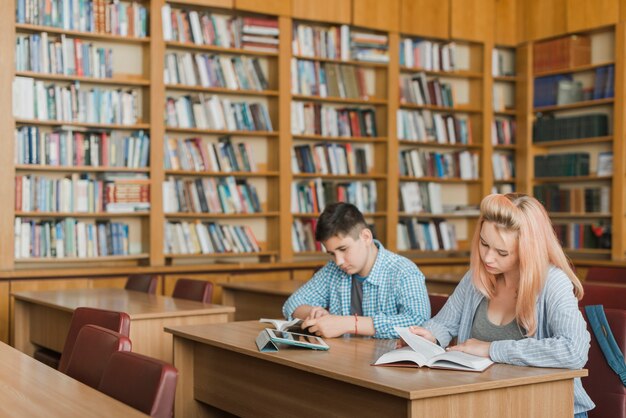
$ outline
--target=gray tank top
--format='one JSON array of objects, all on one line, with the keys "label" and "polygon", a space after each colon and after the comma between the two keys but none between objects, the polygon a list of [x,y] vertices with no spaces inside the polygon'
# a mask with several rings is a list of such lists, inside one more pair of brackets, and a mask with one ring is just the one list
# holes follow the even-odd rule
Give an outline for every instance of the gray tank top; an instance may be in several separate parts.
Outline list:
[{"label": "gray tank top", "polygon": [[505,325],[496,325],[490,322],[487,315],[487,312],[489,300],[487,298],[483,298],[475,314],[472,326],[470,337],[482,341],[489,342],[505,340],[519,340],[525,338],[526,331],[514,320]]}]

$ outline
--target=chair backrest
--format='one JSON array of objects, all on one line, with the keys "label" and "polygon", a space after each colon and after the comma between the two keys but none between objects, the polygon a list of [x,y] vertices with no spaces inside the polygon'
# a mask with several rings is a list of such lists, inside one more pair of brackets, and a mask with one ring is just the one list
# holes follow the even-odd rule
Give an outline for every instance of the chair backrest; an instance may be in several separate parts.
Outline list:
[{"label": "chair backrest", "polygon": [[626,284],[626,267],[612,267],[594,266],[589,268],[587,274],[585,278],[585,282],[606,282]]},{"label": "chair backrest", "polygon": [[212,303],[213,286],[212,282],[201,280],[197,280],[181,278],[177,280],[173,292],[172,297],[192,300],[207,303]]},{"label": "chair backrest", "polygon": [[112,353],[120,351],[131,351],[131,342],[128,337],[114,331],[94,325],[85,325],[79,332],[75,342],[74,348],[67,367],[66,374],[83,383],[97,389],[101,380],[105,368]]},{"label": "chair backrest", "polygon": [[155,294],[157,285],[157,275],[132,275],[128,277],[125,287],[126,290],[130,290],[142,292],[150,294]]},{"label": "chair backrest", "polygon": [[619,285],[611,283],[605,283],[583,282],[584,294],[583,299],[579,302],[579,306],[594,305],[600,304],[607,308],[621,309],[626,310],[626,285]]},{"label": "chair backrest", "polygon": [[169,364],[159,360],[136,353],[116,352],[111,355],[99,385],[98,390],[120,401],[153,417],[171,418],[175,395],[178,372],[176,368]]},{"label": "chair backrest", "polygon": [[429,297],[431,308],[431,316],[435,316],[439,311],[445,304],[448,298],[448,295],[435,293],[429,293]]},{"label": "chair backrest", "polygon": [[[590,375],[582,379],[583,386],[597,407],[588,412],[590,418],[608,417],[617,418],[626,418],[626,389],[617,375],[609,366],[589,325],[588,330],[591,335],[591,343],[587,363],[585,367]],[[606,317],[614,337],[622,352],[626,352],[626,310],[605,308]],[[585,309],[580,309],[587,320]]]},{"label": "chair backrest", "polygon": [[84,307],[79,307],[74,311],[69,329],[59,363],[58,371],[65,373],[78,335],[83,326],[90,324],[96,325],[119,333],[129,337],[130,323],[130,318],[127,313]]}]

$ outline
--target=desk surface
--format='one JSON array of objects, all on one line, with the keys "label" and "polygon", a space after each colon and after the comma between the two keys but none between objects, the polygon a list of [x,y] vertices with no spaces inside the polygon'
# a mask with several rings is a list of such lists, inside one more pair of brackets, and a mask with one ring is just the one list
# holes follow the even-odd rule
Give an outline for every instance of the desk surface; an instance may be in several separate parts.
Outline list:
[{"label": "desk surface", "polygon": [[147,417],[144,414],[126,405],[43,364],[3,343],[0,343],[0,416],[41,417],[63,417]]},{"label": "desk surface", "polygon": [[281,365],[286,366],[410,400],[481,391],[504,387],[510,387],[569,379],[586,376],[586,370],[576,370],[522,367],[500,364],[496,364],[482,373],[464,372],[423,368],[377,367],[371,365],[381,354],[394,348],[396,340],[379,340],[368,338],[352,337],[329,339],[325,340],[331,348],[327,351],[284,349],[274,353],[260,353],[255,344],[255,338],[265,325],[255,321],[231,323],[195,326],[167,327],[166,331],[171,332],[174,336],[216,347]]},{"label": "desk surface", "polygon": [[123,311],[129,314],[132,320],[141,319],[188,316],[208,313],[213,314],[234,312],[234,307],[215,305],[158,295],[151,295],[146,293],[116,288],[97,288],[95,289],[78,289],[51,291],[38,291],[16,292],[12,294],[16,299],[65,311],[72,312],[78,307],[90,307],[118,311]]}]

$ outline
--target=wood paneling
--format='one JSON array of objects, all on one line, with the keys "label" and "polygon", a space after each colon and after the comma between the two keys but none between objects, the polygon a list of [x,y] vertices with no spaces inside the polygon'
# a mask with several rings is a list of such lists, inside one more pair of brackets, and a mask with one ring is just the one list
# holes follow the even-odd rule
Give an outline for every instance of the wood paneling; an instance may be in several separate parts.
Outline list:
[{"label": "wood paneling", "polygon": [[558,35],[565,33],[567,29],[566,22],[566,0],[526,0],[527,5],[526,14],[529,18],[525,19],[526,23],[526,28],[529,40],[535,40]]},{"label": "wood paneling", "polygon": [[234,8],[234,0],[184,0],[183,4],[195,5],[208,7]]},{"label": "wood paneling", "polygon": [[294,19],[301,19],[346,24],[351,24],[351,6],[352,4],[351,0],[318,0],[314,1],[308,0],[292,0],[292,15]]},{"label": "wood paneling", "polygon": [[10,329],[9,322],[9,290],[10,286],[8,281],[0,282],[0,341],[4,342],[8,344],[9,343]]},{"label": "wood paneling", "polygon": [[400,0],[387,0],[383,1],[375,0],[353,0],[352,19],[352,23],[357,26],[387,31],[399,31],[399,26]]},{"label": "wood paneling", "polygon": [[242,10],[267,14],[288,16],[291,11],[291,0],[235,0],[235,9]]},{"label": "wood paneling", "polygon": [[432,0],[401,0],[400,17],[400,32],[403,34],[440,38],[448,38],[450,33],[450,9],[448,1]]},{"label": "wood paneling", "polygon": [[518,1],[516,0],[495,0],[495,20],[494,24],[495,36],[494,40],[496,45],[504,45],[513,46],[518,43],[518,26],[521,22],[517,9]]},{"label": "wood paneling", "polygon": [[566,30],[569,32],[585,30],[617,23],[619,16],[619,7],[618,0],[595,0],[591,1],[585,0],[567,0],[567,21]]},{"label": "wood paneling", "polygon": [[450,37],[457,39],[481,41],[493,38],[494,16],[495,5],[493,0],[451,0],[450,7]]}]

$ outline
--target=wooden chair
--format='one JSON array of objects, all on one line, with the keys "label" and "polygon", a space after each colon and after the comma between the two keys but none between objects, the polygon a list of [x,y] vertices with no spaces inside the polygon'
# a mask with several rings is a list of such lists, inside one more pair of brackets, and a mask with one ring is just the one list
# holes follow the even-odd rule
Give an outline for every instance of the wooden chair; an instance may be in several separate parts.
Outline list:
[{"label": "wooden chair", "polygon": [[116,352],[111,355],[99,385],[98,390],[128,405],[153,417],[166,418],[172,417],[172,411],[175,395],[178,372],[176,368],[166,362],[135,353],[123,352]]},{"label": "wooden chair", "polygon": [[435,316],[439,311],[445,304],[448,298],[448,295],[435,293],[429,293],[429,297],[431,308],[431,316]]},{"label": "wooden chair", "polygon": [[119,312],[85,307],[79,307],[74,310],[71,322],[62,353],[46,349],[39,349],[35,351],[34,358],[64,373],[66,372],[67,366],[72,353],[77,336],[82,327],[88,324],[96,325],[122,334],[128,337],[130,326],[130,319],[129,315],[123,312]]},{"label": "wooden chair", "polygon": [[602,305],[606,308],[610,308],[626,310],[626,285],[620,285],[612,283],[583,282],[584,295],[582,301],[579,301],[579,306],[594,305]]},{"label": "wooden chair", "polygon": [[585,278],[585,282],[603,282],[618,283],[626,285],[626,268],[622,267],[608,267],[597,266],[593,267],[590,267]]},{"label": "wooden chair", "polygon": [[212,282],[200,280],[182,278],[177,280],[173,292],[172,297],[197,301],[208,304],[212,302],[213,286]]},{"label": "wooden chair", "polygon": [[69,376],[85,384],[97,389],[100,383],[105,368],[112,353],[120,351],[131,351],[131,342],[128,337],[114,331],[101,327],[93,325],[85,325],[79,332],[65,373]]},{"label": "wooden chair", "polygon": [[157,275],[132,275],[128,277],[125,287],[126,290],[130,290],[142,292],[150,294],[155,294],[157,285]]}]

